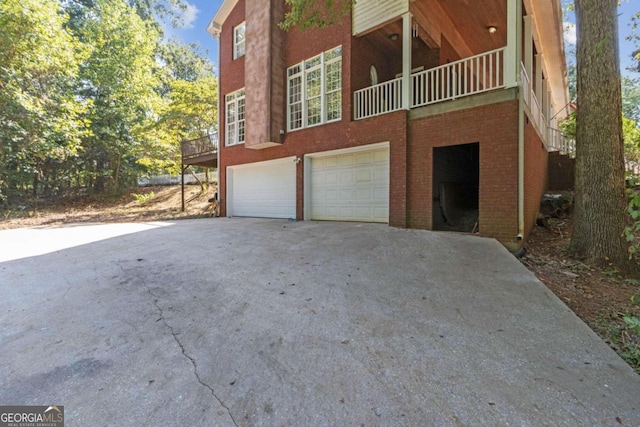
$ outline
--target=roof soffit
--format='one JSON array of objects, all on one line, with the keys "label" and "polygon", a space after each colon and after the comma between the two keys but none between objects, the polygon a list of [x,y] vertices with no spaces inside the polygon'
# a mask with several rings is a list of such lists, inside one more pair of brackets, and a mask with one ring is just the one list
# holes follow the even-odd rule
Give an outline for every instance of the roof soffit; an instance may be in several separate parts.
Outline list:
[{"label": "roof soffit", "polygon": [[211,21],[207,27],[206,31],[214,37],[219,37],[224,22],[228,17],[231,12],[238,2],[238,0],[225,0],[220,7]]}]

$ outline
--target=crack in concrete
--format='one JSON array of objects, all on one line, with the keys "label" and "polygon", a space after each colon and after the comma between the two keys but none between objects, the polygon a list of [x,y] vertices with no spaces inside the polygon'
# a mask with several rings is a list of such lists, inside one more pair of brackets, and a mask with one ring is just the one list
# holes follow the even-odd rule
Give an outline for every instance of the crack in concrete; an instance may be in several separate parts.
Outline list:
[{"label": "crack in concrete", "polygon": [[[202,380],[197,371],[197,363],[194,357],[190,356],[186,351],[184,346],[177,336],[177,334],[174,329],[166,320],[164,316],[164,311],[160,306],[158,302],[159,300],[159,296],[155,294],[147,284],[144,278],[140,277],[142,283],[149,295],[151,295],[154,299],[154,305],[158,311],[163,324],[171,333],[176,343],[177,343],[181,350],[182,355],[190,361],[193,367],[193,373],[200,385],[208,389],[216,401],[226,410],[229,417],[235,426],[239,427],[233,415],[229,406],[218,396],[213,388]],[[120,265],[121,270],[126,273],[127,273],[123,266]]]}]

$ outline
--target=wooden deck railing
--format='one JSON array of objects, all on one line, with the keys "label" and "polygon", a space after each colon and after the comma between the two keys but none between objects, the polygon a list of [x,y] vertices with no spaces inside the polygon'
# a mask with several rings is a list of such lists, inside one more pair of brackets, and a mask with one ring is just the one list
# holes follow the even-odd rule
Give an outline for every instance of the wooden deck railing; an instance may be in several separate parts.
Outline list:
[{"label": "wooden deck railing", "polygon": [[193,159],[202,156],[216,153],[218,148],[218,139],[217,134],[210,134],[196,139],[184,141],[181,142],[182,159]]}]

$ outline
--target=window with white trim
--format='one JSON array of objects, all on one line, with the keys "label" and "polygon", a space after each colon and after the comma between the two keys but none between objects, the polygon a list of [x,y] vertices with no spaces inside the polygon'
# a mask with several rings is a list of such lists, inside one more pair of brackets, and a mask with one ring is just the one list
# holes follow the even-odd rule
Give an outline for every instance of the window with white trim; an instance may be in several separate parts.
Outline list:
[{"label": "window with white trim", "polygon": [[230,146],[245,143],[245,88],[226,95],[225,100],[225,145]]},{"label": "window with white trim", "polygon": [[341,120],[342,94],[341,90],[342,74],[342,48],[339,46],[314,57],[306,60],[289,68],[287,72],[287,126],[289,131]]},{"label": "window with white trim", "polygon": [[234,60],[241,57],[245,55],[245,37],[246,23],[244,22],[233,28],[233,58]]}]

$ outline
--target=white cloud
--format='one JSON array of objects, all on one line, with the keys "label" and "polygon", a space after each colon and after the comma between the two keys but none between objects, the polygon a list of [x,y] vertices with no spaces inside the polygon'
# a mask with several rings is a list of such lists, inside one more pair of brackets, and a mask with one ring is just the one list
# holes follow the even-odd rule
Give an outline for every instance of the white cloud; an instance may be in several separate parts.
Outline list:
[{"label": "white cloud", "polygon": [[571,45],[575,45],[577,40],[576,28],[575,24],[574,24],[570,22],[563,22],[564,32],[564,39],[565,43]]},{"label": "white cloud", "polygon": [[194,28],[194,24],[197,19],[198,14],[200,11],[195,5],[185,2],[186,6],[185,10],[179,9],[174,7],[174,11],[178,14],[181,22],[181,28],[185,29],[189,29]]}]

